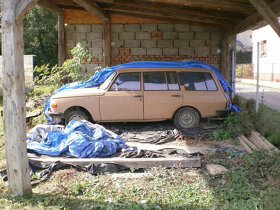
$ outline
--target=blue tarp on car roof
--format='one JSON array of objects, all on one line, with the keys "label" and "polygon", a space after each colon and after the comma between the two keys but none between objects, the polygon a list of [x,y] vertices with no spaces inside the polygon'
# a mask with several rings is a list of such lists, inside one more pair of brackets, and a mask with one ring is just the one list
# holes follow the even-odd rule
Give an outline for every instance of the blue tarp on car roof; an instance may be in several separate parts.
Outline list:
[{"label": "blue tarp on car roof", "polygon": [[72,83],[67,84],[58,89],[46,102],[44,109],[44,113],[48,121],[52,122],[52,118],[47,114],[47,111],[50,106],[50,101],[51,97],[61,91],[69,89],[85,88],[94,87],[101,85],[113,72],[119,69],[126,68],[202,68],[212,70],[215,74],[220,82],[222,86],[225,91],[234,92],[233,88],[229,84],[223,77],[219,70],[212,66],[198,61],[174,61],[170,62],[160,61],[136,61],[134,62],[126,63],[103,69],[97,72],[89,79],[85,81]]}]

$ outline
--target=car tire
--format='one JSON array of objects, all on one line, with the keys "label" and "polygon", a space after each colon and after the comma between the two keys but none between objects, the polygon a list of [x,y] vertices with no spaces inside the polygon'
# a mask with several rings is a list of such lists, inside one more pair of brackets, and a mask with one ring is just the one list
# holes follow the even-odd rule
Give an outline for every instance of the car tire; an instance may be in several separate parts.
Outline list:
[{"label": "car tire", "polygon": [[189,107],[185,107],[180,109],[175,113],[173,120],[174,124],[178,129],[179,130],[183,132],[188,129],[191,128],[198,126],[200,118],[199,114],[198,113],[194,108]]},{"label": "car tire", "polygon": [[73,111],[68,114],[65,120],[65,124],[67,125],[71,120],[79,121],[81,120],[85,120],[90,121],[90,117],[85,112],[78,110],[74,111]]}]

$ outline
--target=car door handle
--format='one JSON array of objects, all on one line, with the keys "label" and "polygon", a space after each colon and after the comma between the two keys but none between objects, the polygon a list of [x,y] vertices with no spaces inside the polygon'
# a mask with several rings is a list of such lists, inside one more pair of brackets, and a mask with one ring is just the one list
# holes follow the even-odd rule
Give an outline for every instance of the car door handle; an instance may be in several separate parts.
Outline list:
[{"label": "car door handle", "polygon": [[132,97],[136,97],[139,98],[144,96],[142,95],[135,95]]},{"label": "car door handle", "polygon": [[181,95],[170,95],[173,97],[181,97]]}]

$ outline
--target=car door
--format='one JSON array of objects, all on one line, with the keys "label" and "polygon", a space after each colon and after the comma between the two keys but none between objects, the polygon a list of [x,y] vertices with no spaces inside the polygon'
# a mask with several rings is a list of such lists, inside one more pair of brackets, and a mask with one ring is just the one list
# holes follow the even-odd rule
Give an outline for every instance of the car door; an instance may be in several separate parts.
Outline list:
[{"label": "car door", "polygon": [[100,97],[100,107],[101,121],[136,121],[143,120],[143,93],[141,89],[141,73],[137,72],[130,72],[128,73],[121,73],[118,75],[108,91],[106,91],[104,95]]},{"label": "car door", "polygon": [[174,113],[182,104],[182,95],[178,81],[177,73],[174,71],[164,72],[160,72],[154,71],[156,72],[143,72],[144,94],[144,120],[165,119],[171,119]]}]

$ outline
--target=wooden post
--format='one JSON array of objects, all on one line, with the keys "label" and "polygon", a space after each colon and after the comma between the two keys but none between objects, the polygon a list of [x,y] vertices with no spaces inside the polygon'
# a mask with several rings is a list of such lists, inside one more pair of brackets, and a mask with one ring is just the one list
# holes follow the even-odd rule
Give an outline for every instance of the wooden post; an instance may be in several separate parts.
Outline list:
[{"label": "wooden post", "polygon": [[64,60],[65,62],[65,37],[64,20],[64,15],[60,15],[62,14],[58,15],[58,66],[62,67]]},{"label": "wooden post", "polygon": [[221,72],[224,77],[229,83],[231,82],[232,72],[232,56],[231,50],[234,49],[235,45],[235,36],[225,36],[223,40],[222,41],[222,51]]},{"label": "wooden post", "polygon": [[30,179],[26,145],[26,123],[25,84],[24,70],[23,53],[23,25],[22,21],[16,22],[16,8],[19,3],[26,0],[10,0],[8,1],[2,1],[2,48],[3,60],[2,64],[3,78],[3,88],[4,110],[4,131],[6,159],[8,172],[9,192],[15,195],[21,195],[31,193],[32,191]]},{"label": "wooden post", "polygon": [[103,47],[104,53],[104,66],[107,67],[105,66],[110,66],[111,64],[111,28],[110,19],[106,20],[103,20],[104,26]]}]

